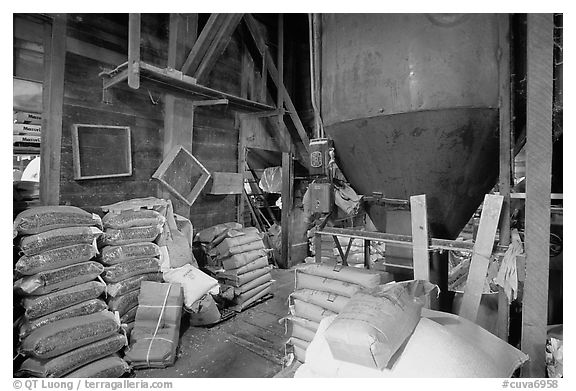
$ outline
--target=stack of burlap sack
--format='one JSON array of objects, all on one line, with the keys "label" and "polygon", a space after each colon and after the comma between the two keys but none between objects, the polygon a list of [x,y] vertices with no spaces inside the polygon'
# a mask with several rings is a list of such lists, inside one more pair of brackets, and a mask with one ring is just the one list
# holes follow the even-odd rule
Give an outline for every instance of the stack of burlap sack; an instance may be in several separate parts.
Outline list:
[{"label": "stack of burlap sack", "polygon": [[323,318],[340,313],[352,296],[363,288],[373,288],[381,284],[381,274],[376,271],[338,265],[318,264],[307,264],[295,268],[295,290],[290,296],[290,315],[286,317],[287,325],[291,325],[290,338],[287,343],[293,347],[295,358],[300,361],[304,362],[306,349],[312,340]]},{"label": "stack of burlap sack", "polygon": [[438,287],[425,281],[414,280],[382,285],[369,289],[362,289],[354,294],[337,314],[323,318],[312,341],[306,351],[305,363],[296,371],[295,377],[402,377],[406,378],[421,377],[508,377],[529,358],[525,354],[480,327],[456,315],[423,309],[428,295]]},{"label": "stack of burlap sack", "polygon": [[128,331],[132,328],[136,313],[141,281],[162,281],[162,273],[160,273],[160,248],[155,242],[162,232],[165,219],[159,212],[151,209],[137,209],[135,210],[111,211],[102,218],[104,232],[100,241],[101,249],[100,262],[105,266],[102,277],[106,284],[106,298],[109,311],[118,312],[122,324],[126,324]]},{"label": "stack of burlap sack", "polygon": [[125,360],[135,368],[164,368],[174,364],[179,340],[179,334],[183,300],[183,293],[180,284],[162,283],[147,281],[142,281],[135,320],[135,324],[131,334],[130,345],[125,352]]},{"label": "stack of burlap sack", "polygon": [[103,266],[94,260],[97,253],[96,241],[103,232],[100,218],[79,208],[68,206],[46,206],[27,210],[19,214],[14,221],[14,235],[17,240],[22,255],[16,263],[14,288],[25,314],[18,320],[20,344],[17,351],[26,358],[17,371],[18,375],[41,377],[92,377],[104,374],[109,377],[119,377],[130,369],[128,365],[115,354],[128,342],[120,329],[120,320],[107,310],[107,304],[100,298],[105,290],[105,283],[96,280],[104,270]]},{"label": "stack of burlap sack", "polygon": [[272,283],[271,268],[262,235],[257,228],[251,227],[243,228],[239,223],[224,223],[199,232],[196,239],[201,242],[205,243],[210,257],[214,259],[214,265],[217,270],[215,274],[220,283],[223,297],[232,301],[232,310],[241,311],[265,296],[270,292]]}]

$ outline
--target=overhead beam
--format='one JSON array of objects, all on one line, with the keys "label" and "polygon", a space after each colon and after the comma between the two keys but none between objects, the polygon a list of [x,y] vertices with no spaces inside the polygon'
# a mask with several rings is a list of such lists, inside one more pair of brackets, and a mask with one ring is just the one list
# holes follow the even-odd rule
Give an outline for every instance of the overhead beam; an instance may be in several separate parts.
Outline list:
[{"label": "overhead beam", "polygon": [[41,145],[40,182],[40,200],[43,205],[58,205],[60,201],[60,184],[61,150],[64,92],[64,85],[66,50],[66,33],[67,25],[66,14],[55,14],[52,25],[46,23],[44,29],[44,46],[45,52],[44,63],[43,106],[42,124],[43,134]]},{"label": "overhead beam", "polygon": [[209,18],[202,31],[198,37],[184,63],[181,69],[183,74],[194,73],[217,34],[225,19],[225,15],[223,14],[213,13]]},{"label": "overhead beam", "polygon": [[545,378],[545,357],[546,351],[548,295],[549,260],[551,171],[552,149],[553,58],[553,31],[554,27],[552,14],[536,14],[530,13],[527,20],[527,93],[526,184],[525,239],[526,261],[526,273],[523,298],[521,344],[522,351],[529,355],[530,361],[522,368],[522,377]]},{"label": "overhead beam", "polygon": [[207,77],[219,58],[225,50],[231,39],[232,35],[240,22],[242,18],[243,14],[239,13],[240,14],[225,14],[226,18],[223,23],[206,52],[194,73],[197,80],[201,81]]},{"label": "overhead beam", "polygon": [[[276,88],[280,90],[283,96],[285,106],[289,112],[290,117],[307,152],[309,152],[309,138],[298,115],[295,107],[285,87],[284,83],[280,80],[278,70],[262,38],[256,21],[251,14],[244,14],[244,20],[252,38],[256,44],[258,50],[261,55],[266,58],[267,70]],[[308,161],[308,156],[302,156],[304,162]]]}]

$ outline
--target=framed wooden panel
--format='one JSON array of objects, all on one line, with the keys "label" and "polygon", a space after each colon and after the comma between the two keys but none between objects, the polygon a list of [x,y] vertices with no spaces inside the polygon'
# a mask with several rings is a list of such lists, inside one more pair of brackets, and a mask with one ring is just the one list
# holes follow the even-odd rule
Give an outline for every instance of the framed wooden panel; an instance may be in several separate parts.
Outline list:
[{"label": "framed wooden panel", "polygon": [[211,176],[210,172],[189,152],[182,145],[178,145],[172,149],[152,176],[177,197],[191,207],[209,180]]},{"label": "framed wooden panel", "polygon": [[73,157],[74,179],[78,180],[132,176],[131,144],[130,128],[123,126],[116,126],[85,124],[74,124],[72,131],[72,143]]}]

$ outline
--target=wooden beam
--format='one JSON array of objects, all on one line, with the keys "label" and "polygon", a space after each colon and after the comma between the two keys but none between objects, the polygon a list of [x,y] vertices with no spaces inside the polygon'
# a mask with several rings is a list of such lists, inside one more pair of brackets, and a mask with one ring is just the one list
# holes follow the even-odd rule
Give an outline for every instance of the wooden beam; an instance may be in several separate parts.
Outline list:
[{"label": "wooden beam", "polygon": [[429,248],[429,242],[427,212],[426,196],[424,195],[410,196],[411,223],[413,250],[414,279],[419,279],[427,281],[430,281]]},{"label": "wooden beam", "polygon": [[44,69],[42,126],[43,134],[41,145],[40,182],[40,200],[42,205],[58,205],[60,201],[60,179],[62,126],[64,91],[67,23],[65,14],[55,14],[52,25],[46,23],[44,29]]},{"label": "wooden beam", "polygon": [[198,14],[180,14],[170,13],[168,59],[167,67],[175,69],[181,69],[186,59],[186,55],[192,48],[197,39],[198,19]]},{"label": "wooden beam", "polygon": [[[243,186],[244,186],[246,162],[246,151],[245,128],[243,122],[240,118],[238,114],[236,114],[235,121],[236,128],[238,129],[239,138],[238,139],[238,158],[237,171],[242,177]],[[242,195],[237,199],[237,222],[244,225],[244,211],[245,201]]]},{"label": "wooden beam", "polygon": [[226,15],[215,13],[209,17],[207,22],[186,59],[181,69],[182,73],[186,74],[195,72],[219,30],[220,27],[224,21]]},{"label": "wooden beam", "polygon": [[474,250],[471,261],[464,295],[459,315],[475,323],[477,319],[478,310],[483,292],[487,273],[497,228],[502,205],[503,197],[489,194],[488,193],[485,197],[477,235],[474,245]]},{"label": "wooden beam", "polygon": [[206,79],[216,63],[218,59],[222,54],[231,40],[233,34],[242,18],[243,14],[239,13],[240,14],[226,14],[224,22],[217,33],[213,41],[210,45],[200,63],[194,73],[197,80],[201,81]]},{"label": "wooden beam", "polygon": [[132,13],[129,16],[128,64],[128,86],[134,89],[138,89],[140,85],[140,74],[139,70],[140,56],[141,23],[140,14]]},{"label": "wooden beam", "polygon": [[[500,222],[499,237],[501,245],[506,246],[510,244],[510,197],[511,175],[511,107],[510,103],[511,99],[510,90],[511,86],[510,69],[511,65],[510,58],[509,22],[510,14],[499,14],[498,19],[499,41],[499,118],[500,140],[499,192],[503,197],[503,202]],[[496,330],[498,336],[505,341],[508,341],[509,327],[509,308],[508,299],[502,287],[498,287],[498,314]]]},{"label": "wooden beam", "polygon": [[194,107],[207,106],[222,105],[226,105],[229,103],[228,99],[215,99],[211,100],[205,100],[193,101],[189,103]]},{"label": "wooden beam", "polygon": [[545,374],[545,345],[547,333],[547,325],[549,258],[550,210],[552,143],[553,57],[553,14],[530,14],[527,20],[527,115],[526,164],[526,225],[525,234],[526,266],[522,315],[522,332],[521,349],[530,356],[530,361],[522,368],[522,376],[544,378]]},{"label": "wooden beam", "polygon": [[282,188],[281,199],[282,203],[281,218],[281,252],[282,258],[279,266],[283,268],[289,268],[293,265],[290,264],[290,247],[291,240],[290,220],[292,204],[293,180],[293,164],[292,153],[282,153]]},{"label": "wooden beam", "polygon": [[[278,17],[278,49],[277,47],[278,77],[279,83],[284,83],[284,19],[283,14],[279,14]],[[280,112],[279,112],[277,120],[280,127],[285,126],[283,119],[284,98],[284,94],[281,89],[277,89],[277,106]]]},{"label": "wooden beam", "polygon": [[[252,15],[245,13],[244,20],[253,39],[261,55],[266,57],[267,70],[270,75],[272,80],[278,89],[280,89],[283,95],[284,103],[288,111],[306,151],[309,152],[309,138],[301,122],[294,105],[283,83],[279,78],[278,71],[268,50],[263,43],[257,23]],[[300,157],[306,162],[309,160],[307,154]]]}]

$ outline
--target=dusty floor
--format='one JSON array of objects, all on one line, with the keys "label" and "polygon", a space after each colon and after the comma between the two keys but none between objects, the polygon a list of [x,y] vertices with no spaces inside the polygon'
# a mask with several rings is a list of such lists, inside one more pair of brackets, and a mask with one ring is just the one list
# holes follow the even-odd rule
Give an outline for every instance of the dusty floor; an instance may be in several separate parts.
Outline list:
[{"label": "dusty floor", "polygon": [[288,314],[288,295],[293,291],[294,283],[293,271],[274,269],[271,274],[275,281],[272,292],[274,297],[240,313],[231,319],[211,328],[204,328],[187,326],[181,334],[178,357],[174,366],[164,369],[140,370],[135,371],[135,377],[140,378],[156,377],[163,378],[240,377],[272,377],[282,371],[282,364],[284,357],[284,345],[288,338],[285,333],[285,325],[278,320]]}]

